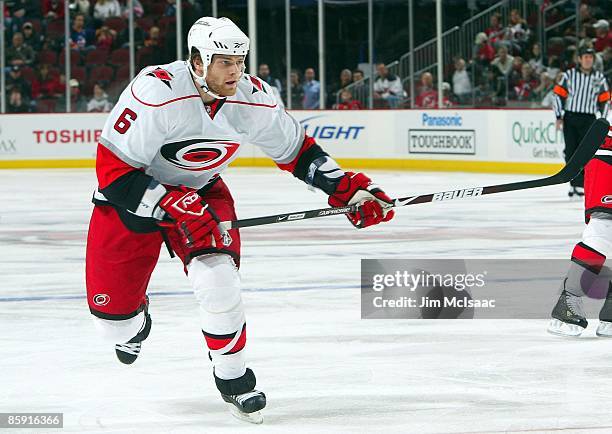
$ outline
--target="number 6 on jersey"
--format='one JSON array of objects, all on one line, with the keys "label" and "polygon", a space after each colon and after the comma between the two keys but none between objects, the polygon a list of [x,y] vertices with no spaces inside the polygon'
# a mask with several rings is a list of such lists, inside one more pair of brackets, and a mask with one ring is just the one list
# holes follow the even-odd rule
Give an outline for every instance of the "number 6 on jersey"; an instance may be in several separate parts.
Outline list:
[{"label": "number 6 on jersey", "polygon": [[137,119],[137,114],[129,108],[125,108],[125,109],[119,117],[114,125],[114,129],[121,134],[125,134],[130,127],[132,122]]}]

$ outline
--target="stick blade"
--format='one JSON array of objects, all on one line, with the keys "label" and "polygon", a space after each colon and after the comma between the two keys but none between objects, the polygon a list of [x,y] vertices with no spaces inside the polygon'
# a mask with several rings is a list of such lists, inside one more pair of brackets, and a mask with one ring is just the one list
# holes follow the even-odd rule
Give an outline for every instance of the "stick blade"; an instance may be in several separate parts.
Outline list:
[{"label": "stick blade", "polygon": [[559,175],[568,181],[576,177],[587,163],[591,160],[597,150],[604,142],[610,126],[609,122],[604,118],[600,118],[595,120],[583,138],[573,156],[564,168],[558,175]]}]

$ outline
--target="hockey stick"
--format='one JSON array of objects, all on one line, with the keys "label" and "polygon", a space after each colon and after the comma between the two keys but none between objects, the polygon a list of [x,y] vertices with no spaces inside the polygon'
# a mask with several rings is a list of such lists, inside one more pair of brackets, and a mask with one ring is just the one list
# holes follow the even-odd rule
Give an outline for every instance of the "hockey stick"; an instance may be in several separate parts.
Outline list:
[{"label": "hockey stick", "polygon": [[[394,199],[392,207],[398,207],[423,203],[443,201],[482,196],[490,194],[535,188],[566,183],[578,175],[584,166],[592,157],[604,140],[608,131],[609,125],[606,119],[600,118],[594,122],[582,140],[569,162],[557,173],[551,176],[539,179],[482,187],[469,188]],[[354,205],[310,210],[231,221],[220,222],[220,226],[224,230],[256,226],[293,221],[357,212],[357,204]]]}]

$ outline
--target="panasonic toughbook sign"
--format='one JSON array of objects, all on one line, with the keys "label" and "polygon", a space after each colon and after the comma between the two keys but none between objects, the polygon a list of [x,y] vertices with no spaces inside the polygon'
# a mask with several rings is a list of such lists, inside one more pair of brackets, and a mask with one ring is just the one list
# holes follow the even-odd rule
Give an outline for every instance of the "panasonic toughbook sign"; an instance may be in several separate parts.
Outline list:
[{"label": "panasonic toughbook sign", "polygon": [[424,129],[409,129],[409,153],[438,154],[448,154],[475,155],[475,130]]}]

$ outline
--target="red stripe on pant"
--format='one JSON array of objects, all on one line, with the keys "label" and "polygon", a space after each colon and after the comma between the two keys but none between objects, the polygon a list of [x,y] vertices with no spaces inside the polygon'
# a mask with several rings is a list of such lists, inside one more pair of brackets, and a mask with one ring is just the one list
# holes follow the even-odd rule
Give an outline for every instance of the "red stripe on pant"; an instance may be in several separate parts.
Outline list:
[{"label": "red stripe on pant", "polygon": [[[224,348],[231,343],[237,333],[228,334],[224,335],[216,335],[208,333],[203,330],[203,334],[208,347],[211,350],[219,350]],[[224,355],[236,353],[244,348],[246,343],[246,322],[242,328],[241,333],[238,339],[232,348],[228,351],[222,354]]]},{"label": "red stripe on pant", "polygon": [[572,253],[572,261],[588,269],[594,273],[599,274],[606,260],[606,256],[589,246],[581,242],[575,245],[575,247]]}]

